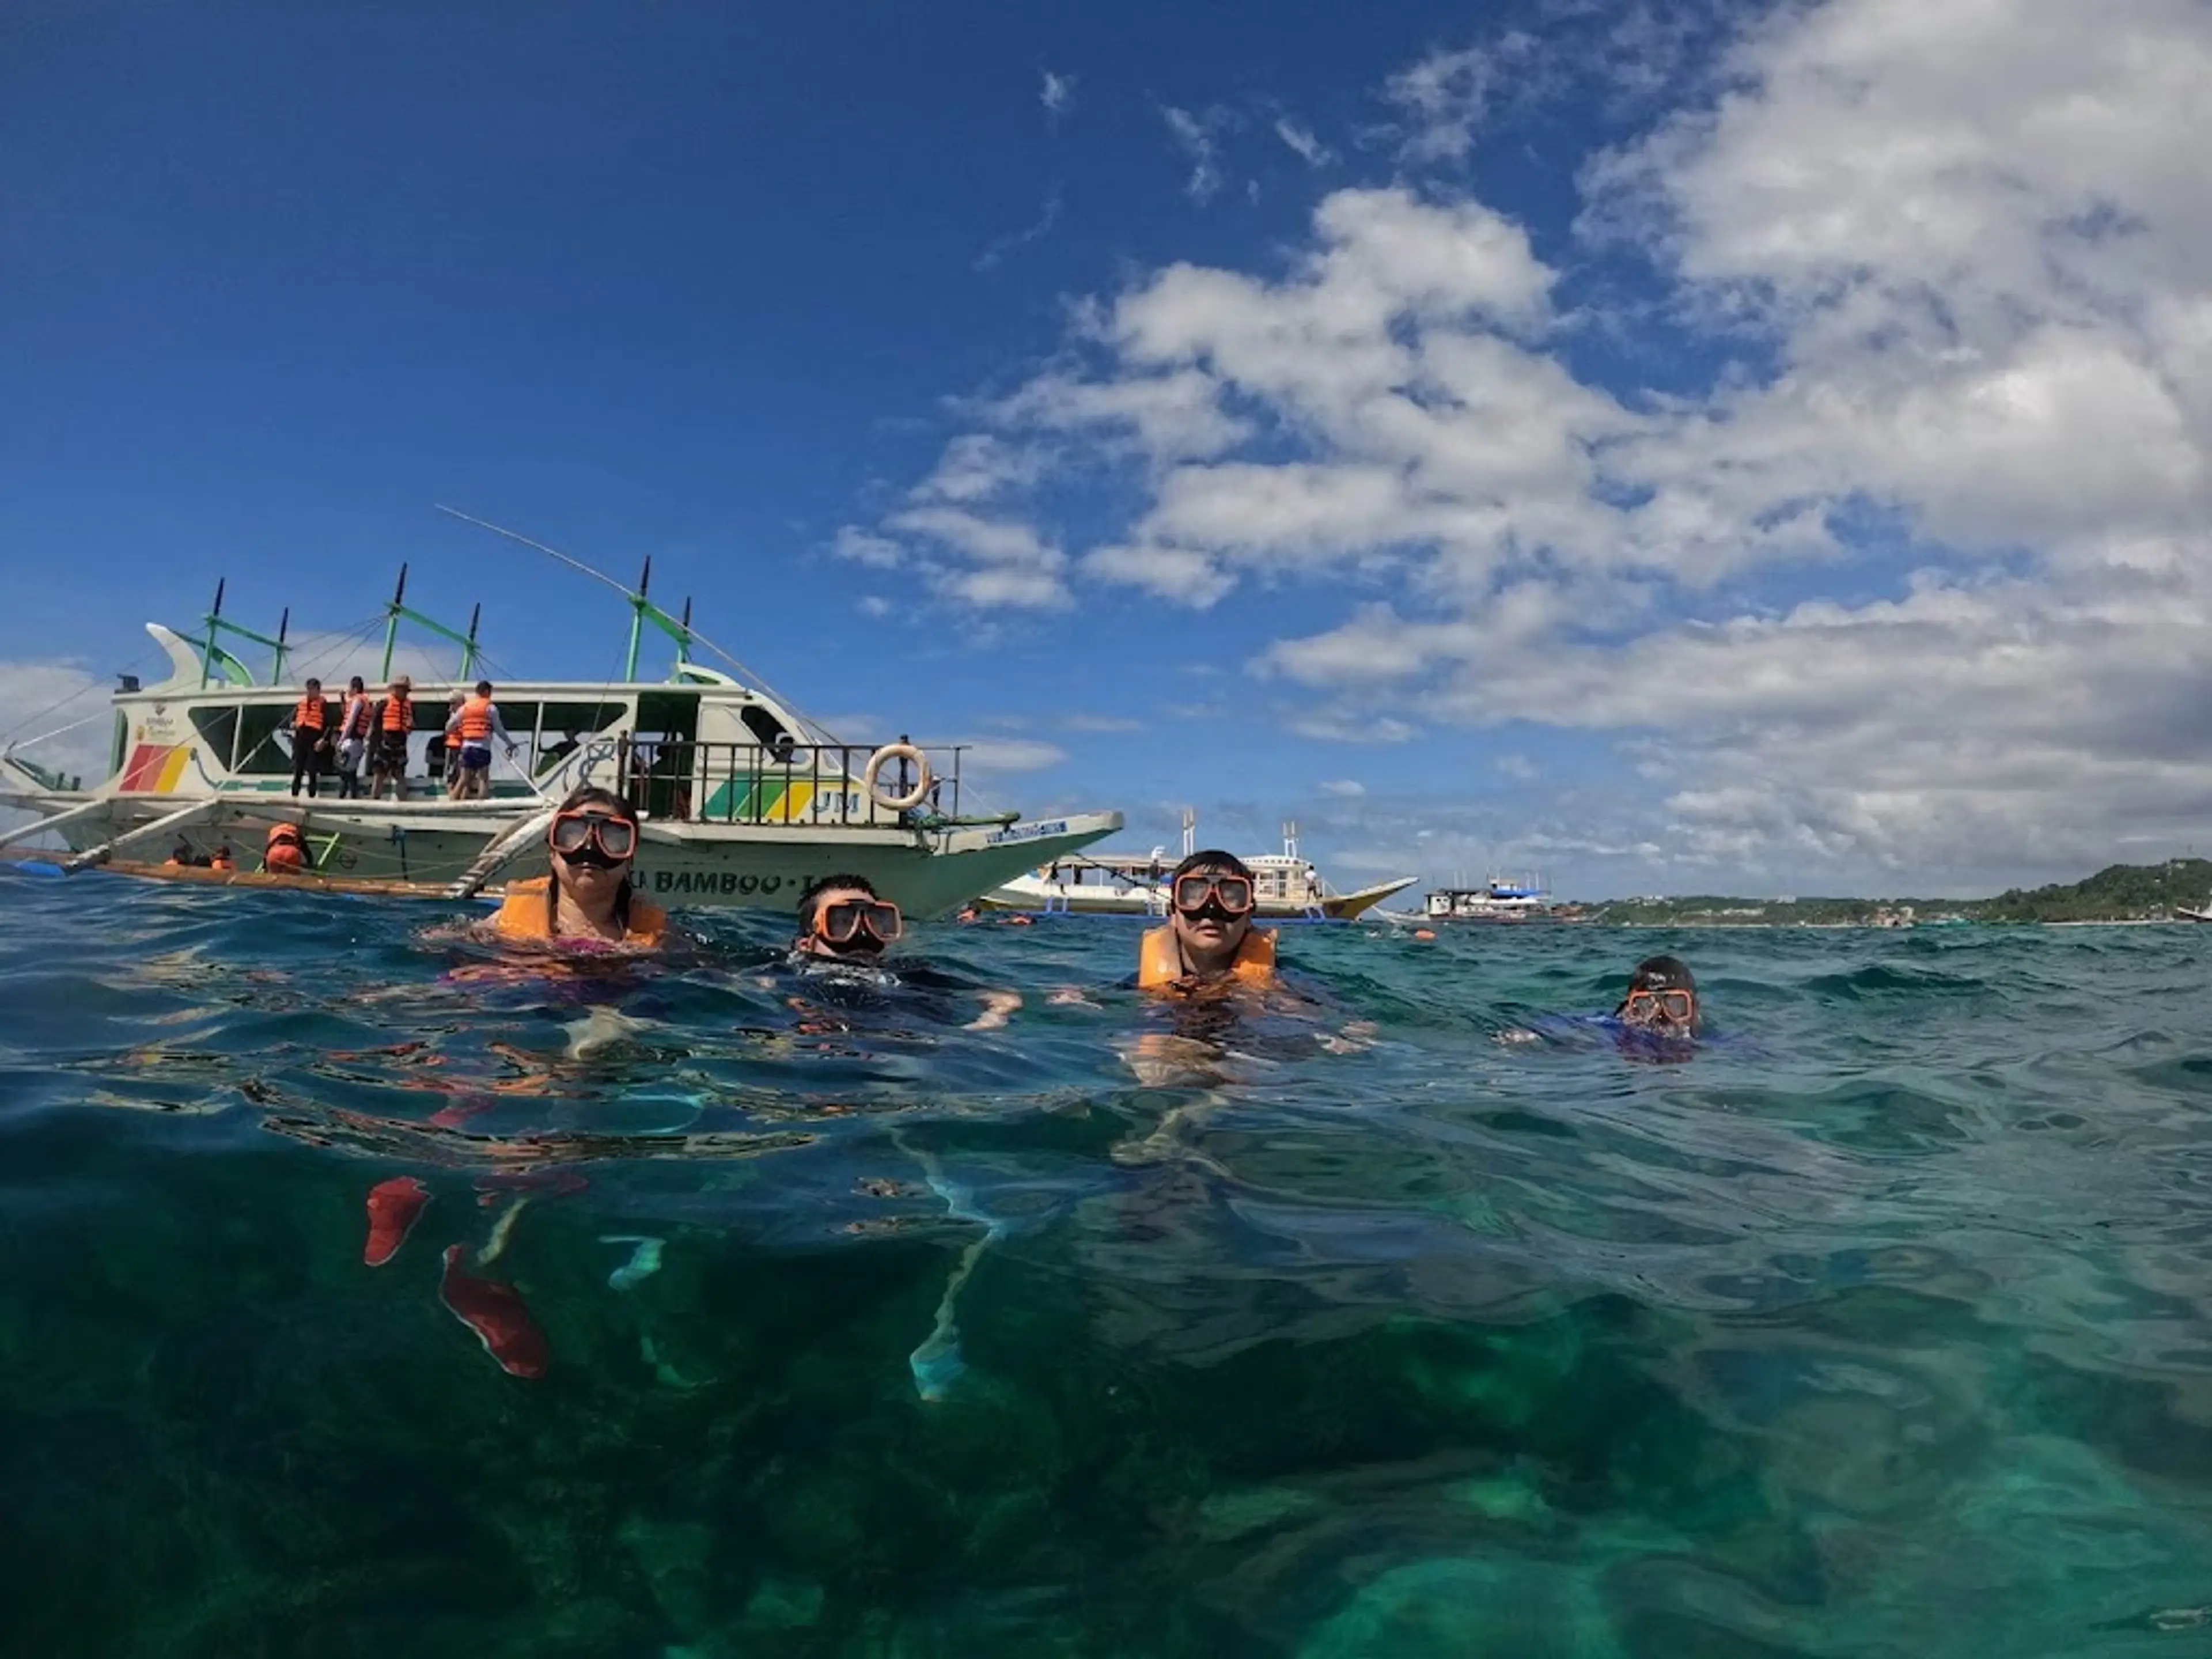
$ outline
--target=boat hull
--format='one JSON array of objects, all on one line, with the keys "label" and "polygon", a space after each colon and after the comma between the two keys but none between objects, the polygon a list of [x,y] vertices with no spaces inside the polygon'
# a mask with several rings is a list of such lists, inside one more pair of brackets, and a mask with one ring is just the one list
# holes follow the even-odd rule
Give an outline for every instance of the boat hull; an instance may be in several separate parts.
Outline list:
[{"label": "boat hull", "polygon": [[[1036,914],[1163,916],[1169,902],[1164,886],[1145,884],[1104,885],[1048,882],[1032,874],[1013,879],[985,893],[980,902],[985,908]],[[1302,905],[1263,896],[1255,905],[1255,915],[1261,921],[1352,920],[1418,879],[1410,877],[1344,894],[1326,896],[1313,903]]]},{"label": "boat hull", "polygon": [[[925,916],[952,909],[1045,859],[1066,856],[1120,830],[1121,815],[1102,811],[1024,823],[909,829],[646,821],[634,878],[641,890],[670,908],[791,908],[811,880],[830,874],[859,874],[910,914]],[[280,821],[300,824],[314,858],[313,872],[305,878],[271,878],[244,884],[315,887],[346,891],[428,894],[460,880],[494,837],[538,809],[533,801],[489,810],[472,804],[270,800],[266,795],[241,800],[210,798],[204,813],[176,830],[118,850],[112,865],[120,873],[204,880],[229,873],[159,863],[179,838],[199,854],[228,844],[245,871],[256,867],[269,825]],[[191,805],[176,796],[110,797],[102,811],[70,821],[55,830],[72,854],[87,854]],[[500,882],[546,873],[545,854],[535,847],[499,872]],[[58,794],[33,806],[48,817],[91,801]]]}]

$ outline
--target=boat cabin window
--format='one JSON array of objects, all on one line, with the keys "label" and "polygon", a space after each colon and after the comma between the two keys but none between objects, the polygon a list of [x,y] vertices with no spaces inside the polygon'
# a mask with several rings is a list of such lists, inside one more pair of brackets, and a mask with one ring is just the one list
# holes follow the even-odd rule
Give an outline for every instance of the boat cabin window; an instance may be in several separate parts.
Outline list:
[{"label": "boat cabin window", "polygon": [[641,695],[630,748],[631,772],[627,793],[648,817],[684,818],[690,815],[692,782],[696,763],[696,739],[699,698],[696,693],[656,692]]},{"label": "boat cabin window", "polygon": [[579,747],[622,722],[627,705],[618,702],[550,702],[519,706],[515,714],[504,714],[510,730],[520,738],[526,726],[533,726],[536,732],[532,773],[539,776],[557,768]]},{"label": "boat cabin window", "polygon": [[778,764],[787,764],[792,760],[797,744],[795,737],[767,708],[757,703],[748,702],[741,708],[740,719],[750,732]]},{"label": "boat cabin window", "polygon": [[[247,775],[289,775],[293,766],[289,742],[276,733],[291,714],[294,705],[289,702],[281,704],[235,706],[222,712],[234,716],[237,737],[230,768],[236,773]],[[216,712],[195,709],[192,716],[197,726],[203,714]]]},{"label": "boat cabin window", "polygon": [[235,705],[196,708],[190,710],[190,719],[198,738],[222,766],[228,767],[231,764],[239,723],[239,710]]}]

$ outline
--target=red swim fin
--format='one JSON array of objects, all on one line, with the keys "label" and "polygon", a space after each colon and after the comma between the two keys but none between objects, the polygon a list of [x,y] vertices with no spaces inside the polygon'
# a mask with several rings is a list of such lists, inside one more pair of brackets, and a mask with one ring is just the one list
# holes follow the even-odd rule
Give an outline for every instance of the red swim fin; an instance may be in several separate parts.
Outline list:
[{"label": "red swim fin", "polygon": [[546,1336],[530,1315],[518,1291],[512,1285],[475,1277],[462,1270],[463,1247],[456,1243],[446,1249],[440,1295],[446,1307],[475,1333],[488,1352],[511,1375],[533,1378],[544,1376],[550,1358]]},{"label": "red swim fin", "polygon": [[390,1261],[404,1243],[428,1201],[428,1193],[420,1180],[410,1176],[389,1179],[372,1188],[367,1200],[368,1231],[362,1259],[368,1266],[380,1266]]}]

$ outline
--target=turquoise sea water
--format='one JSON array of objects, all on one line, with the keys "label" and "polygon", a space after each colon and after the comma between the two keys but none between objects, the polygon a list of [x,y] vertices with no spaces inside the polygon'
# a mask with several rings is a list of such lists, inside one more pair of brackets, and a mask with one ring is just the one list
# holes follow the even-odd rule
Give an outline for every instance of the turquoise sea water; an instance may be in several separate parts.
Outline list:
[{"label": "turquoise sea water", "polygon": [[[1357,928],[1290,930],[1283,954],[1373,1041],[1336,1053],[1293,1011],[1181,1033],[1127,992],[1135,931],[1113,922],[921,929],[908,948],[950,973],[1025,994],[1004,1030],[961,1031],[967,1000],[813,997],[753,973],[778,935],[767,920],[708,919],[699,960],[563,982],[448,975],[483,953],[425,933],[435,908],[0,876],[0,1650],[27,1655],[1152,1656],[2002,1656],[2203,1653],[2212,1638],[2211,929],[1451,933],[1431,945]],[[1622,1054],[1602,1038],[1504,1046],[1496,1034],[1538,1014],[1605,1007],[1636,957],[1668,947],[1690,959],[1727,1041],[1681,1062]],[[447,1246],[475,1279],[511,1286],[550,1355],[542,1377],[510,1376],[440,1299]],[[369,1189],[412,1176],[429,1200],[388,1264],[364,1265]]]}]

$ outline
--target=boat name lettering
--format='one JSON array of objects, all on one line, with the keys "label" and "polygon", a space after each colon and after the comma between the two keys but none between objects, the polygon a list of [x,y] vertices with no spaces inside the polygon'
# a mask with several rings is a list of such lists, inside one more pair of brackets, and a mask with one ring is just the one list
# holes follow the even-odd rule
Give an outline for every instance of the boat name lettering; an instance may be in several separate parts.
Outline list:
[{"label": "boat name lettering", "polygon": [[775,895],[785,884],[785,878],[777,874],[759,875],[708,871],[672,871],[663,869],[648,872],[639,871],[639,884],[657,894],[682,893],[732,895]]},{"label": "boat name lettering", "polygon": [[1066,820],[1054,820],[994,831],[987,838],[988,843],[996,845],[1067,833]]}]

